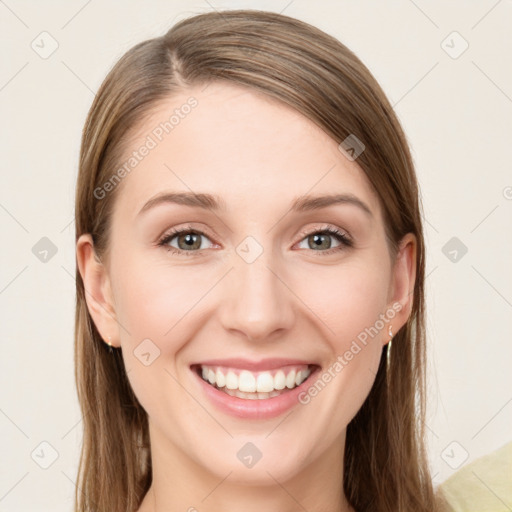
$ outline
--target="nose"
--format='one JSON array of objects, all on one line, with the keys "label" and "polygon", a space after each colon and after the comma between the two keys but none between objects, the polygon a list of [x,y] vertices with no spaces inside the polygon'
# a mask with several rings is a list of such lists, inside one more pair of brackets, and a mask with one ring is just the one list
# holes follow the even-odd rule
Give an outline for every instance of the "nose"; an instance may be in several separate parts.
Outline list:
[{"label": "nose", "polygon": [[266,341],[282,335],[294,324],[294,295],[287,286],[284,274],[265,251],[253,263],[248,263],[241,259],[235,262],[234,267],[227,276],[221,308],[221,322],[227,331],[235,332],[252,342]]}]

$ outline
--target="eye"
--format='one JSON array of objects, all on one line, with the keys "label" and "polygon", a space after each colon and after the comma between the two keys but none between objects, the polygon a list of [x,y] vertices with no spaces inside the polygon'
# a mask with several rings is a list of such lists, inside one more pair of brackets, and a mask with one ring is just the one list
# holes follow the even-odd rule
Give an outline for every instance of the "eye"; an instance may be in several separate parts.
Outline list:
[{"label": "eye", "polygon": [[[199,251],[203,249],[202,244],[202,237],[207,238],[205,234],[198,230],[194,230],[190,227],[180,228],[174,229],[164,235],[158,243],[159,246],[163,246],[172,253],[185,254],[188,256],[192,256]],[[175,238],[177,246],[171,244]]]},{"label": "eye", "polygon": [[[335,228],[328,227],[321,230],[312,232],[308,234],[303,234],[306,238],[302,240],[307,242],[308,247],[305,249],[311,249],[314,251],[319,252],[323,255],[327,255],[344,249],[348,247],[352,247],[353,243],[349,236]],[[330,240],[333,238],[338,241],[339,245],[332,248],[332,244]]]},{"label": "eye", "polygon": [[[176,228],[167,233],[159,240],[158,245],[175,254],[184,254],[188,256],[194,256],[203,249],[202,244],[202,237],[209,239],[202,231],[194,230],[189,226],[184,228]],[[328,255],[354,245],[349,236],[335,228],[327,227],[320,230],[300,234],[304,237],[300,242],[307,241],[308,245],[305,249],[310,249],[323,255]],[[333,247],[330,239],[335,238],[339,245]],[[176,246],[171,243],[176,239]]]}]

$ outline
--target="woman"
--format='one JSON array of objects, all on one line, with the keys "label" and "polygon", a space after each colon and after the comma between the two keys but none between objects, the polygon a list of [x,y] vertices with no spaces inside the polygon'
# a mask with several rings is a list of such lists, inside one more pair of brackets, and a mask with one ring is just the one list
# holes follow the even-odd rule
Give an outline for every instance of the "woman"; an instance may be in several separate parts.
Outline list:
[{"label": "woman", "polygon": [[177,24],[165,35],[139,44],[126,53],[108,74],[92,105],[83,133],[76,201],[77,277],[76,343],[76,378],[84,420],[84,437],[76,499],[77,510],[158,512],[174,510],[365,511],[435,511],[424,441],[425,328],[424,309],[425,254],[418,186],[406,139],[388,100],[366,67],[342,43],[309,25],[284,15],[255,11],[225,11],[194,16]]}]

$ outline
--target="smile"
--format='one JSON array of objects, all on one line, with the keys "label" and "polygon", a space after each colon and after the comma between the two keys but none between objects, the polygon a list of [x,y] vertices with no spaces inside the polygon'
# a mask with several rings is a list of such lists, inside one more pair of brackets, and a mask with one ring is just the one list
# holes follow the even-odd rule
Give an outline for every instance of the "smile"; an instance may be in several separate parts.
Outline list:
[{"label": "smile", "polygon": [[218,389],[230,395],[245,399],[266,399],[278,396],[287,390],[292,389],[298,386],[307,379],[311,372],[311,370],[308,365],[304,365],[293,367],[287,367],[271,371],[255,372],[224,367],[215,367],[204,365],[200,365],[201,377],[207,382]]},{"label": "smile", "polygon": [[299,403],[298,394],[309,386],[309,381],[320,369],[319,365],[287,360],[275,360],[271,362],[261,363],[251,363],[243,362],[236,364],[239,360],[225,360],[191,365],[190,369],[196,375],[203,393],[212,404],[224,413],[246,419],[264,419],[278,416]]}]

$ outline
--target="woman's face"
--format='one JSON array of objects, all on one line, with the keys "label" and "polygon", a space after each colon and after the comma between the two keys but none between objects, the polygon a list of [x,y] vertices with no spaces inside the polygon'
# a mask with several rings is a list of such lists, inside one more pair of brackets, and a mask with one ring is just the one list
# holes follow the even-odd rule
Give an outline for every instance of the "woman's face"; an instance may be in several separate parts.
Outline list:
[{"label": "woman's face", "polygon": [[[119,188],[113,212],[108,264],[87,275],[85,281],[100,308],[89,297],[89,308],[103,337],[120,346],[132,388],[149,417],[154,469],[175,464],[223,479],[229,472],[231,480],[256,484],[269,481],[269,472],[279,483],[327,460],[337,465],[343,454],[345,429],[363,403],[375,379],[383,344],[389,340],[389,325],[395,334],[407,319],[414,279],[414,243],[404,244],[395,267],[388,252],[381,209],[377,198],[361,169],[339,149],[335,141],[297,112],[243,88],[216,83],[173,96],[140,126],[123,163],[134,157],[130,168],[97,195]],[[305,202],[313,197],[342,195],[348,200]],[[90,256],[81,269],[97,265]],[[78,250],[80,259],[86,244],[80,240]],[[174,229],[185,230],[182,235],[169,234]],[[179,199],[172,194],[186,194],[189,199]],[[324,230],[336,230],[342,235],[330,234]],[[215,386],[202,379],[214,378]]]}]

